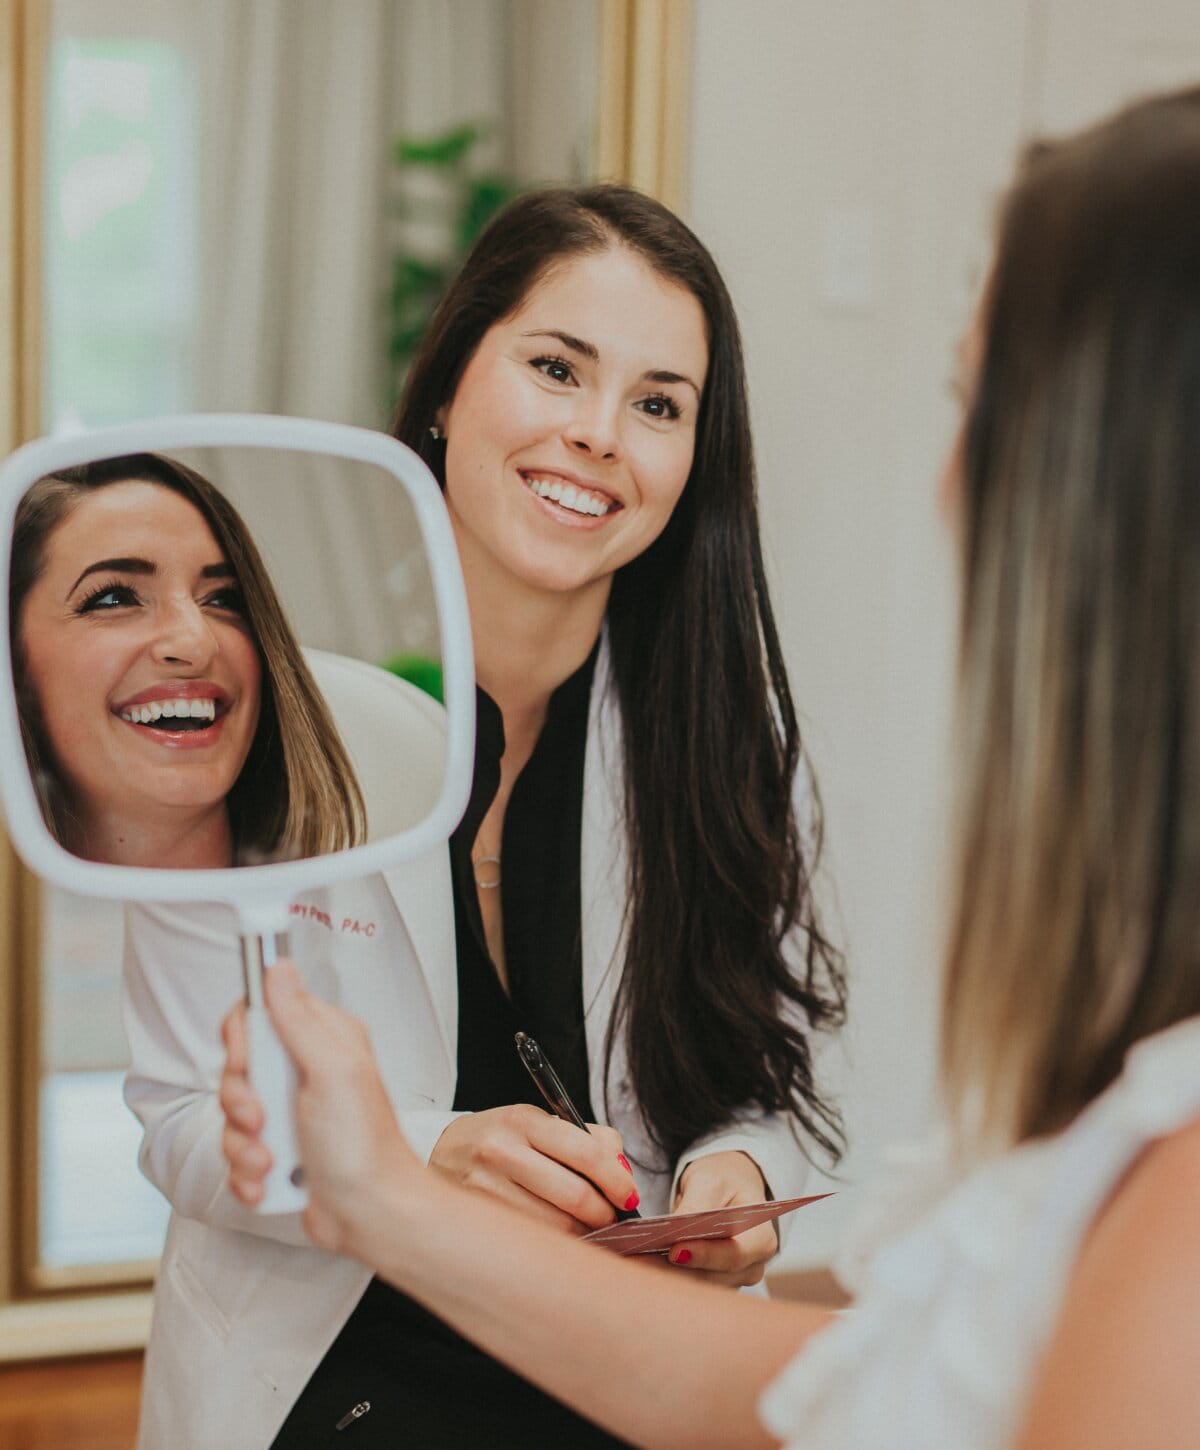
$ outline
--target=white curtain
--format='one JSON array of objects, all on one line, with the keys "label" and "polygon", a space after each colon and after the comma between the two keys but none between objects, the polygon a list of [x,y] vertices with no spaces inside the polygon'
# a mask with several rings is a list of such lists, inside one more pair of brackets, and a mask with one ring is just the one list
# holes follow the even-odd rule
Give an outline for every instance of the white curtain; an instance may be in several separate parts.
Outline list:
[{"label": "white curtain", "polygon": [[185,62],[170,125],[184,132],[170,153],[172,207],[159,251],[179,274],[170,345],[184,360],[186,407],[287,412],[375,426],[385,423],[391,398],[386,351],[391,256],[402,244],[419,249],[431,240],[417,225],[400,226],[392,146],[397,136],[430,134],[470,120],[491,128],[473,159],[527,183],[584,179],[593,169],[597,109],[600,0],[203,0],[49,0],[52,42],[57,47],[83,37],[149,39],[169,44]]},{"label": "white curtain", "polygon": [[300,414],[378,427],[387,424],[386,328],[387,250],[392,234],[390,148],[399,133],[435,131],[459,120],[500,115],[507,4],[486,0],[253,0],[206,0],[198,33],[201,115],[201,306],[197,377],[199,406]]}]

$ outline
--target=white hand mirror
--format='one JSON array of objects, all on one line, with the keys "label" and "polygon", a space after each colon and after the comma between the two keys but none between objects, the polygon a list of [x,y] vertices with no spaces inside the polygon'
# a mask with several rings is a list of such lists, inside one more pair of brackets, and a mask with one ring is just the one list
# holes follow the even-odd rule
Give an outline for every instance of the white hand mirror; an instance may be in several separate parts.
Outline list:
[{"label": "white hand mirror", "polygon": [[[474,688],[469,626],[458,558],[440,490],[422,462],[395,439],[363,430],[296,419],[198,414],[28,444],[0,467],[0,526],[14,542],[0,563],[10,602],[10,630],[0,632],[0,753],[4,805],[14,845],[33,871],[70,891],[126,901],[229,902],[241,917],[253,1078],[268,1112],[268,1140],[275,1162],[263,1208],[278,1212],[302,1206],[291,1130],[290,1070],[262,1006],[262,972],[283,950],[289,907],[299,893],[343,879],[366,876],[429,853],[446,841],[466,806],[473,764]],[[410,681],[443,696],[445,708]]]}]

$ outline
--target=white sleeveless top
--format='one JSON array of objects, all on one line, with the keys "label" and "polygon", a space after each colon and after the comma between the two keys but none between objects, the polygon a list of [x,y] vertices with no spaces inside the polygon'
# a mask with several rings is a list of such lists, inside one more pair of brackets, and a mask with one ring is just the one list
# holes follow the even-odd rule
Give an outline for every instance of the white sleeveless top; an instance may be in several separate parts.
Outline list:
[{"label": "white sleeveless top", "polygon": [[[973,1170],[915,1222],[870,1257],[857,1285],[856,1305],[813,1339],[766,1390],[759,1404],[762,1422],[782,1439],[806,1450],[1003,1450],[1016,1434],[1042,1353],[1057,1321],[1062,1296],[1086,1231],[1120,1176],[1147,1144],[1200,1116],[1200,1018],[1192,1018],[1138,1044],[1128,1055],[1120,1078],[1059,1135],[1023,1145]],[[907,1199],[929,1194],[919,1183]]]}]

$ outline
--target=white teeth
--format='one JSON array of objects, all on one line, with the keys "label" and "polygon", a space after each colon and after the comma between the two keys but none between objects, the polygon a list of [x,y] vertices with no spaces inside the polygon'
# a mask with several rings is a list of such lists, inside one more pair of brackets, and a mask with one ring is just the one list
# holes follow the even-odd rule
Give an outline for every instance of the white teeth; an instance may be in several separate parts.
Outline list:
[{"label": "white teeth", "polygon": [[544,479],[529,477],[526,481],[531,490],[538,496],[554,502],[564,508],[589,516],[601,517],[609,512],[609,504],[603,497],[571,484],[564,484],[558,480],[549,481]]},{"label": "white teeth", "polygon": [[139,706],[131,706],[121,712],[121,718],[130,723],[146,725],[161,719],[180,719],[189,718],[215,721],[215,702],[212,698],[188,700],[184,699],[155,701]]}]

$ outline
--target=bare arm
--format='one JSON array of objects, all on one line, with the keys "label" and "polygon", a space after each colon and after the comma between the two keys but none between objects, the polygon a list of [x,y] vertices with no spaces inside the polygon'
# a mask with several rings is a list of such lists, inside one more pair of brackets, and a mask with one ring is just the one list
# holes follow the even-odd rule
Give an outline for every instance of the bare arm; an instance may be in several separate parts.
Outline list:
[{"label": "bare arm", "polygon": [[1061,1315],[1036,1382],[1016,1450],[1170,1450],[1200,1443],[1200,1400],[1196,1368],[1200,1360],[1200,1125],[1194,1124],[1153,1145],[1130,1170],[1094,1224],[1070,1278]]},{"label": "bare arm", "polygon": [[427,1197],[424,1183],[411,1180],[393,1186],[377,1210],[376,1225],[392,1223],[363,1239],[361,1250],[387,1279],[414,1296],[488,1352],[588,1416],[637,1444],[693,1450],[776,1445],[757,1420],[759,1393],[826,1317],[819,1310],[727,1294],[672,1274],[647,1274],[634,1265],[540,1230],[531,1222],[449,1191]]},{"label": "bare arm", "polygon": [[[720,1293],[676,1274],[648,1274],[613,1256],[554,1233],[503,1206],[463,1192],[418,1162],[400,1134],[379,1081],[361,1023],[300,991],[290,967],[269,974],[270,1006],[301,1071],[297,1112],[312,1201],[304,1222],[317,1244],[359,1257],[497,1358],[599,1422],[638,1444],[696,1450],[775,1444],[758,1422],[758,1394],[809,1335],[830,1321],[826,1311]],[[230,1059],[221,1094],[230,1122],[225,1138],[233,1190],[248,1203],[260,1192],[266,1152],[254,1137],[262,1115],[245,1082],[240,1020],[234,1015],[226,1025]]]}]

